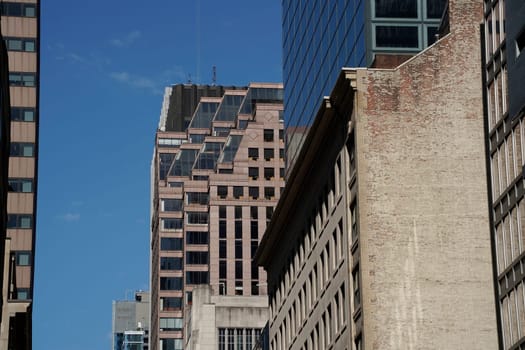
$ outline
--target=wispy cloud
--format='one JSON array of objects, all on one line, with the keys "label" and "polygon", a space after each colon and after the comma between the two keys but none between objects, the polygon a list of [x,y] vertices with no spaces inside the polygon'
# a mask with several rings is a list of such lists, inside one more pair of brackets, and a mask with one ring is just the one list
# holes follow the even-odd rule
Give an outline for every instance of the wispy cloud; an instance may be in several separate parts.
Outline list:
[{"label": "wispy cloud", "polygon": [[112,78],[117,81],[128,85],[132,87],[149,90],[151,92],[155,94],[162,94],[162,87],[159,82],[150,78],[131,74],[127,72],[113,72],[108,75]]},{"label": "wispy cloud", "polygon": [[111,39],[110,42],[113,46],[118,47],[127,47],[131,45],[140,38],[141,38],[142,34],[139,30],[133,30],[122,38],[119,38]]},{"label": "wispy cloud", "polygon": [[60,219],[67,222],[71,222],[80,220],[80,214],[78,213],[65,213],[67,214],[59,215],[58,218]]}]

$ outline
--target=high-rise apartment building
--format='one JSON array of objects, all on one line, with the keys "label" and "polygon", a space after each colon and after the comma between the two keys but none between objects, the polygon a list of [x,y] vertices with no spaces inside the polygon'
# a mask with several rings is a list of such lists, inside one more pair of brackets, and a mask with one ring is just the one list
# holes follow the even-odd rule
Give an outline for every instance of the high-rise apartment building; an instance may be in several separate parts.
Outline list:
[{"label": "high-rise apartment building", "polygon": [[344,68],[330,94],[323,101],[287,181],[287,185],[261,243],[256,258],[267,270],[270,305],[269,349],[498,349],[498,340],[492,269],[492,257],[485,164],[482,80],[480,71],[481,51],[480,25],[483,3],[476,0],[450,0],[448,22],[436,43],[393,69]]},{"label": "high-rise apartment building", "polygon": [[0,2],[1,29],[8,53],[10,96],[10,145],[9,150],[6,238],[1,244],[5,244],[4,289],[0,338],[0,348],[31,349],[32,309],[34,270],[35,232],[38,141],[39,39],[39,22],[40,6],[38,0],[16,0]]},{"label": "high-rise apartment building", "polygon": [[186,109],[170,101],[185,101],[169,96],[180,91],[176,89],[167,89],[161,116],[161,123],[157,132],[152,171],[151,291],[152,295],[151,348],[165,350],[182,349],[184,342],[183,328],[185,311],[192,302],[192,290],[195,285],[208,284],[212,286],[214,294],[229,296],[256,296],[266,294],[266,277],[264,271],[251,261],[284,185],[284,139],[282,115],[282,84],[252,84],[243,89],[225,89],[222,96],[200,98],[185,131],[168,131],[164,124],[170,124],[170,109]]},{"label": "high-rise apartment building", "polygon": [[485,102],[487,164],[491,179],[489,192],[490,200],[490,212],[494,254],[496,258],[494,270],[496,298],[499,312],[498,328],[503,349],[516,349],[525,348],[525,294],[523,269],[525,250],[525,192],[524,188],[525,142],[525,90],[523,83],[525,76],[525,2],[513,0],[484,1],[484,47],[483,54]]},{"label": "high-rise apartment building", "polygon": [[142,291],[137,291],[133,300],[125,300],[113,301],[112,310],[112,334],[113,336],[111,350],[148,350],[149,338],[150,306],[150,293]]},{"label": "high-rise apartment building", "polygon": [[[304,126],[310,126],[317,110],[322,103],[322,97],[329,94],[337,78],[342,67],[385,66],[391,67],[413,55],[434,42],[446,0],[313,0],[305,1],[283,0],[282,4],[283,12],[283,71],[285,94],[285,126],[287,130],[287,144],[301,145],[306,133],[302,132]],[[287,163],[292,164],[297,154],[299,147],[287,147]]]}]

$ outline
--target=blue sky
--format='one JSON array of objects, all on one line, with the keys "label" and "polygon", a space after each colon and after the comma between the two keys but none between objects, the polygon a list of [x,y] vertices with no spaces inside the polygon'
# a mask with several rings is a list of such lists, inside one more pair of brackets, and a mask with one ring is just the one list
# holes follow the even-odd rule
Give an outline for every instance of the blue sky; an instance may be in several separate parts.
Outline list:
[{"label": "blue sky", "polygon": [[217,84],[245,85],[251,81],[281,82],[281,1],[211,0],[117,0],[105,1],[54,0],[41,2],[41,91],[39,177],[33,328],[33,345],[35,350],[81,350],[110,349],[112,300],[124,299],[138,289],[148,289],[149,253],[149,175],[154,136],[159,117],[164,86],[187,81],[190,77],[196,83],[211,84],[213,64],[217,67]]}]

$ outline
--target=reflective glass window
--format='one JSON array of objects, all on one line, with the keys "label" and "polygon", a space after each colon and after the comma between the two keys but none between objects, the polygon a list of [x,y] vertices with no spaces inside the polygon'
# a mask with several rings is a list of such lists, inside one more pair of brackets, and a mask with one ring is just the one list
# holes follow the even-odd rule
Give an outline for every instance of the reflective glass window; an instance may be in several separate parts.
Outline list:
[{"label": "reflective glass window", "polygon": [[380,25],[375,26],[375,33],[376,47],[391,48],[419,48],[418,26],[400,26]]}]

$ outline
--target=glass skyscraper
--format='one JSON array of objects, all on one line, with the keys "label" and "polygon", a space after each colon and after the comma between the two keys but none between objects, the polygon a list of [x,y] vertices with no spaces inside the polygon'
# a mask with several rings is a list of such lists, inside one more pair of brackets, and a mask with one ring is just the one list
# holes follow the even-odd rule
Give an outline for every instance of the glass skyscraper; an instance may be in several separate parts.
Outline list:
[{"label": "glass skyscraper", "polygon": [[301,1],[283,0],[283,69],[285,96],[285,126],[287,130],[288,154],[288,166],[293,163],[308,128],[315,116],[323,97],[331,91],[342,67],[353,67],[376,66],[375,60],[379,56],[394,55],[408,58],[434,42],[446,0],[315,0]]}]

